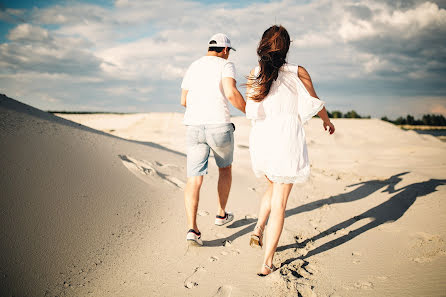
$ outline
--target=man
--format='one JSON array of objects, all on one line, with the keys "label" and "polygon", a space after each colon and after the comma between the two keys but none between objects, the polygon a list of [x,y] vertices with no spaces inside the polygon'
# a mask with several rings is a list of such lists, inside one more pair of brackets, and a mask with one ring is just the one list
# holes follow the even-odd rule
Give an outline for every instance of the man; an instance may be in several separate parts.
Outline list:
[{"label": "man", "polygon": [[203,245],[196,220],[200,190],[203,180],[203,175],[207,174],[208,162],[210,151],[212,150],[216,163],[219,168],[218,193],[218,207],[215,224],[221,226],[233,220],[233,214],[225,210],[232,182],[231,164],[233,160],[234,140],[233,134],[235,127],[230,121],[229,102],[240,111],[245,112],[245,101],[236,86],[235,73],[235,67],[233,63],[228,61],[230,50],[235,50],[226,34],[218,33],[210,38],[207,55],[193,62],[188,69],[183,79],[182,86],[181,103],[186,109],[184,117],[184,123],[187,127],[187,174],[188,178],[185,193],[185,205],[189,231],[186,238],[190,244],[199,246]]}]

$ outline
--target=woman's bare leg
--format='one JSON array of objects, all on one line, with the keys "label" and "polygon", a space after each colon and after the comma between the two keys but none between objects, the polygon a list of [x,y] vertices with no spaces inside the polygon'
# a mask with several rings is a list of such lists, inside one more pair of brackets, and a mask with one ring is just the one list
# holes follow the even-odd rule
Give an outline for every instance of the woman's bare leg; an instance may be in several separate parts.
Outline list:
[{"label": "woman's bare leg", "polygon": [[273,188],[273,184],[267,177],[266,179],[268,183],[268,187],[262,198],[257,222],[256,227],[260,227],[260,231],[259,228],[255,228],[253,232],[253,234],[258,235],[256,236],[261,236],[264,229],[267,221],[270,214],[271,208],[271,199]]},{"label": "woman's bare leg", "polygon": [[[268,225],[267,235],[267,239],[264,245],[265,250],[264,261],[263,263],[269,265],[267,266],[272,267],[273,259],[283,228],[284,222],[285,211],[288,198],[292,188],[293,184],[287,184],[273,183],[270,210],[270,215]],[[262,265],[261,273],[266,274],[271,273],[268,269]]]}]

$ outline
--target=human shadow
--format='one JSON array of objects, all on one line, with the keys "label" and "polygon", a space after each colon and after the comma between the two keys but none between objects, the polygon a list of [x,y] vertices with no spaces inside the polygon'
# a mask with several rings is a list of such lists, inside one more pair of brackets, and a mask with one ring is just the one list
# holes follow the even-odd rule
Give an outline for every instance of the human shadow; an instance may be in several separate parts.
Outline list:
[{"label": "human shadow", "polygon": [[[326,204],[346,203],[362,199],[383,188],[385,189],[381,192],[395,193],[395,185],[402,181],[401,177],[409,172],[403,172],[392,176],[384,180],[370,180],[355,184],[349,185],[346,187],[352,187],[361,185],[348,193],[344,193],[324,199],[322,199],[299,206],[285,211],[285,218],[301,213],[314,210]],[[254,230],[256,219],[247,219],[245,218],[235,221],[230,225],[227,228],[231,229],[246,226],[245,228],[225,238],[212,240],[213,241],[203,241],[206,246],[221,246],[226,241],[232,241]],[[286,247],[281,249],[286,249]]]},{"label": "human shadow", "polygon": [[[170,149],[156,143],[144,141],[139,141],[122,138],[111,134],[106,133],[60,117],[33,107],[8,97],[4,94],[0,94],[0,116],[4,117],[2,122],[0,122],[0,133],[2,129],[2,125],[8,125],[8,118],[22,118],[21,115],[26,115],[43,121],[47,121],[56,124],[65,126],[74,129],[81,130],[85,132],[121,140],[132,143],[148,146],[157,149],[166,151],[186,158],[186,154]],[[17,121],[15,124],[21,122]]]},{"label": "human shadow", "polygon": [[298,259],[305,259],[329,250],[338,246],[355,238],[359,235],[378,226],[388,222],[394,222],[401,218],[404,214],[416,200],[417,198],[425,196],[435,191],[438,186],[446,184],[446,180],[430,179],[430,180],[409,185],[397,190],[398,193],[393,196],[388,200],[373,208],[361,214],[344,221],[330,228],[311,238],[307,239],[303,242],[279,247],[276,251],[281,251],[292,248],[303,248],[308,242],[317,240],[334,233],[339,230],[344,229],[363,219],[371,219],[372,221],[354,230],[343,236],[326,243],[308,252],[306,255],[288,259],[281,264],[283,265],[288,264]]},{"label": "human shadow", "polygon": [[[352,187],[360,185],[360,186],[349,192],[311,202],[303,205],[298,206],[292,209],[286,210],[285,214],[285,218],[294,215],[314,210],[324,205],[329,205],[333,204],[351,202],[362,199],[387,186],[382,192],[395,193],[395,185],[402,181],[401,176],[405,175],[410,172],[404,172],[392,176],[384,180],[370,180],[346,186],[348,187]],[[227,227],[230,228],[237,228],[252,223],[252,221],[244,219],[236,221]]]},{"label": "human shadow", "polygon": [[303,205],[296,207],[285,212],[285,217],[288,217],[297,214],[314,210],[324,205],[329,205],[356,201],[362,199],[387,186],[382,192],[387,192],[391,194],[395,192],[395,185],[402,181],[401,176],[405,175],[410,172],[404,172],[392,176],[385,180],[370,180],[346,186],[351,187],[361,185],[348,193],[344,193],[324,199],[322,199]]}]

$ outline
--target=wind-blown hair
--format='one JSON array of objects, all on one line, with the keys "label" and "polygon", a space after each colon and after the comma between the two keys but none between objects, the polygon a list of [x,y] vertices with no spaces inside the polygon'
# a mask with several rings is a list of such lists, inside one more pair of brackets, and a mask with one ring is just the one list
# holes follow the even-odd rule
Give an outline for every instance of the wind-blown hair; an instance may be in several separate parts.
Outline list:
[{"label": "wind-blown hair", "polygon": [[260,72],[256,75],[251,75],[248,77],[249,81],[246,85],[253,89],[253,91],[249,97],[250,99],[258,102],[263,100],[268,94],[273,82],[277,79],[281,66],[286,63],[286,58],[290,44],[290,37],[286,29],[282,26],[274,25],[267,29],[263,34],[257,49],[257,54],[259,58],[259,62]]}]

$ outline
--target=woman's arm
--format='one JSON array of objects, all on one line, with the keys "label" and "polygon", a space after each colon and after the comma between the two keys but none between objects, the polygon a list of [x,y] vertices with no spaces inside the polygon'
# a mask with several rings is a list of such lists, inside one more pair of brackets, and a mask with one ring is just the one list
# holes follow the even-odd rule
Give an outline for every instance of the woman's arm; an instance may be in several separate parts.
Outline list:
[{"label": "woman's arm", "polygon": [[[319,99],[314,89],[311,78],[309,74],[305,68],[299,65],[298,70],[298,76],[311,96],[316,98]],[[323,120],[323,126],[326,131],[328,126],[329,129],[329,133],[332,134],[335,132],[335,128],[333,124],[331,122],[329,118],[326,110],[324,106],[321,111],[317,115]]]}]

